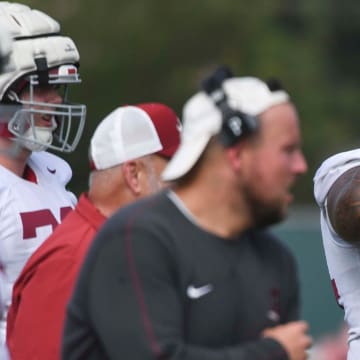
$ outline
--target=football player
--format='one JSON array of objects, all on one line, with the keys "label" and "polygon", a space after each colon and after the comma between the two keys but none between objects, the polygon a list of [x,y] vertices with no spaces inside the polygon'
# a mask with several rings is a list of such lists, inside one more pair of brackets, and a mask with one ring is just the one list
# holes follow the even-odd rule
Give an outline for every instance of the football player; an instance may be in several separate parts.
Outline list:
[{"label": "football player", "polygon": [[347,337],[348,349],[347,360],[356,360],[360,359],[360,287],[359,283],[360,265],[360,248],[359,205],[360,163],[360,149],[355,149],[336,154],[325,160],[318,169],[314,178],[314,195],[320,210],[321,230],[324,250],[332,285],[337,302],[344,310],[344,317],[348,331]]},{"label": "football player", "polygon": [[[5,28],[0,27],[0,74],[6,71],[9,57],[11,52],[11,47],[12,43],[10,35]],[[1,250],[1,243],[0,245],[0,312],[1,314],[4,307],[4,301],[3,297],[5,289],[5,280],[1,258],[2,251]],[[8,355],[6,347],[0,343],[0,359],[8,359]],[[6,112],[6,107],[0,105],[0,122],[5,120],[3,116]]]},{"label": "football player", "polygon": [[13,48],[8,62],[10,71],[0,75],[0,105],[12,105],[21,107],[0,123],[0,240],[2,264],[6,280],[3,291],[4,305],[0,317],[0,344],[5,342],[6,317],[7,309],[10,303],[13,284],[30,255],[49,235],[76,203],[76,197],[66,187],[73,173],[67,162],[45,150],[49,149],[69,153],[75,149],[81,137],[85,120],[86,105],[68,103],[68,88],[70,84],[81,83],[78,72],[79,54],[76,46],[70,38],[60,34],[60,26],[58,22],[44,13],[19,3],[0,2],[0,25],[9,31],[13,40]]}]

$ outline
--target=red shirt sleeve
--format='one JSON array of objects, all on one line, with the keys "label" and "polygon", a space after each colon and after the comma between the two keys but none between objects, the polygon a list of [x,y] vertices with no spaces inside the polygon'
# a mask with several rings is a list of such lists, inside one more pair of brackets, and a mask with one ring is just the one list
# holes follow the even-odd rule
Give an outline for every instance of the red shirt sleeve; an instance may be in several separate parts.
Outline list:
[{"label": "red shirt sleeve", "polygon": [[7,341],[12,360],[21,359],[29,359],[33,358],[44,359],[60,359],[60,350],[66,306],[74,285],[79,270],[77,265],[73,264],[70,259],[67,261],[62,258],[57,258],[46,261],[42,260],[38,267],[34,269],[24,270],[14,287],[12,304],[9,311],[7,323]]}]

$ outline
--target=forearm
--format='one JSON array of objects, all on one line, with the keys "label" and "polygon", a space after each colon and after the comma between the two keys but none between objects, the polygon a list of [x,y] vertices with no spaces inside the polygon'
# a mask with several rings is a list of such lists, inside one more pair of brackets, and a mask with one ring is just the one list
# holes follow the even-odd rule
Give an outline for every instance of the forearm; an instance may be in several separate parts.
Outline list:
[{"label": "forearm", "polygon": [[360,225],[360,167],[355,167],[342,174],[334,183],[330,189],[327,198],[327,209],[329,218],[334,229],[339,236],[344,240],[350,243],[357,244],[359,243]]}]

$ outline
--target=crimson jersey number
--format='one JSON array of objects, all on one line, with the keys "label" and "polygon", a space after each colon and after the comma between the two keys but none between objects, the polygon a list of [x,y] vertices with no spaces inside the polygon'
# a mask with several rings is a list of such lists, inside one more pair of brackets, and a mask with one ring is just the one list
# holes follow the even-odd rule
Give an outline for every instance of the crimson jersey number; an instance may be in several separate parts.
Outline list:
[{"label": "crimson jersey number", "polygon": [[[52,212],[48,209],[39,210],[30,212],[19,213],[21,217],[23,228],[23,236],[24,240],[29,239],[36,237],[36,229],[39,227],[51,225],[53,231],[58,224],[59,224]],[[62,222],[65,217],[72,209],[71,207],[60,207],[60,217]]]}]

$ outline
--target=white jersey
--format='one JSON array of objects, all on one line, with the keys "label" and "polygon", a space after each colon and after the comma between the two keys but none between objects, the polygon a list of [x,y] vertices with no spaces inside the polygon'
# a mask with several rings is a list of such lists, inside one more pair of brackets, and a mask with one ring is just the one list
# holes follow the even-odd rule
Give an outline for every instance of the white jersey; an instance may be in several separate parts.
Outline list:
[{"label": "white jersey", "polygon": [[[4,309],[5,300],[4,298],[6,283],[2,265],[0,263],[0,314],[2,314]],[[8,353],[5,344],[0,342],[0,358],[1,360],[5,360],[8,359]],[[1,246],[0,248],[0,253],[1,251]]]},{"label": "white jersey", "polygon": [[331,225],[327,212],[327,195],[331,187],[338,178],[348,170],[352,168],[360,165],[360,149],[358,149],[337,154],[327,159],[320,167],[317,171],[314,178],[314,192],[315,198],[320,208],[321,228],[323,243],[327,264],[335,295],[340,306],[344,308],[345,314],[345,319],[349,327],[348,340],[349,343],[348,360],[360,360],[360,248],[346,242],[339,237]]},{"label": "white jersey", "polygon": [[1,251],[0,258],[5,276],[5,288],[2,295],[5,307],[2,313],[0,324],[0,344],[5,342],[6,332],[6,313],[10,304],[13,285],[28,259],[39,246],[53,231],[66,215],[76,204],[76,197],[70,192],[66,190],[66,185],[72,177],[71,167],[62,159],[48,152],[33,152],[27,164],[36,176],[36,183],[23,179],[0,165],[0,245]]}]

